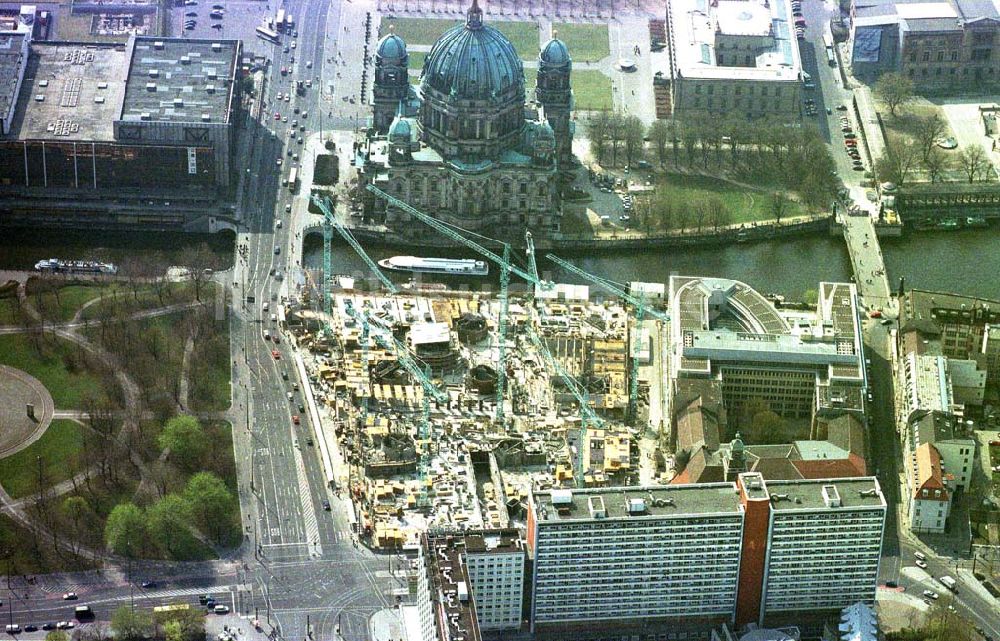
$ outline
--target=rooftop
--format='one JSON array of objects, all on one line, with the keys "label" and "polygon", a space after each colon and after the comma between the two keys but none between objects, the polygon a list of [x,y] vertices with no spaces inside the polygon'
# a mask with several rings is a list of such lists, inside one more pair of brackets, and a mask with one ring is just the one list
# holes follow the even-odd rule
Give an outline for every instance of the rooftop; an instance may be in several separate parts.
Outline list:
[{"label": "rooftop", "polygon": [[[916,448],[915,456],[916,460],[914,470],[916,475],[914,492],[918,493],[918,498],[942,500],[947,502],[948,498],[947,490],[944,483],[944,476],[939,452],[931,443],[924,443]],[[928,490],[928,496],[919,496],[922,490]]]},{"label": "rooftop", "polygon": [[17,101],[17,87],[23,63],[22,52],[27,36],[22,33],[0,33],[0,121],[4,120]]},{"label": "rooftop", "polygon": [[685,517],[693,515],[737,515],[741,509],[735,485],[731,483],[709,483],[703,484],[661,486],[645,486],[542,491],[533,493],[533,503],[538,514],[538,522],[565,521],[593,521],[592,513],[593,509],[603,509],[605,519],[641,519],[655,517]]},{"label": "rooftop", "polygon": [[206,122],[223,123],[228,122],[240,44],[239,40],[203,40],[184,38],[142,38],[134,39],[129,55],[128,80],[121,115],[122,120],[144,120],[178,122]]},{"label": "rooftop", "polygon": [[985,323],[1000,323],[1000,301],[952,294],[948,293],[913,289],[908,291],[903,298],[900,307],[900,326],[904,329],[915,324],[919,327],[921,322],[928,322],[939,328],[944,323],[966,324]]},{"label": "rooftop", "polygon": [[954,418],[946,413],[938,411],[928,411],[911,420],[917,441],[921,443],[933,443],[954,438],[955,434]]},{"label": "rooftop", "polygon": [[910,352],[905,359],[906,379],[905,392],[908,396],[909,410],[935,410],[943,412],[950,412],[953,402],[951,387],[948,377],[947,358],[939,355],[915,354]]},{"label": "rooftop", "polygon": [[[875,477],[861,477],[859,478],[812,479],[787,481],[768,481],[766,485],[772,499],[772,509],[776,511],[819,510],[831,510],[857,508],[884,508],[886,504],[882,491]],[[827,497],[831,496],[828,487],[834,487],[839,498],[839,505],[828,505]],[[774,498],[787,495],[787,500]]]},{"label": "rooftop", "polygon": [[465,534],[465,548],[468,553],[509,553],[523,550],[522,540],[519,531],[513,528],[499,530],[470,531]]},{"label": "rooftop", "polygon": [[479,641],[481,637],[473,599],[471,595],[471,582],[462,555],[464,548],[455,544],[462,539],[451,535],[427,538],[427,557],[429,562],[432,594],[432,600],[435,609],[439,608],[443,610],[443,617],[436,617],[450,628],[443,638],[450,639],[463,638],[467,641]]},{"label": "rooftop", "polygon": [[[667,6],[672,15],[671,24],[674,31],[673,64],[678,75],[687,78],[761,80],[799,82],[801,65],[792,27],[789,0],[752,0],[741,2],[726,0],[711,2],[704,0],[672,0]],[[761,40],[754,66],[721,66],[717,64],[716,47],[717,37],[728,35],[737,37],[754,36]]]},{"label": "rooftop", "polygon": [[127,66],[124,44],[33,42],[29,59],[19,98],[17,111],[10,134],[18,139],[114,141],[114,125],[124,92]]}]

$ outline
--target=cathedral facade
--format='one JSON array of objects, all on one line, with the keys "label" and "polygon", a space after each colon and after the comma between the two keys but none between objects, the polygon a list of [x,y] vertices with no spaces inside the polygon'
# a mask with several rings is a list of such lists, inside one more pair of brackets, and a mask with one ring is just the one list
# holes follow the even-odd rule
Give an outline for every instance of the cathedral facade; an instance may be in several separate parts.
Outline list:
[{"label": "cathedral facade", "polygon": [[[419,86],[411,85],[408,78],[408,56],[404,40],[393,32],[380,39],[375,57],[372,125],[357,143],[355,161],[361,185],[371,184],[428,214],[461,228],[498,235],[512,235],[528,229],[541,234],[558,231],[561,218],[560,171],[567,172],[574,164],[571,148],[574,124],[571,120],[573,98],[570,84],[571,60],[565,44],[554,38],[540,51],[536,101],[527,103],[523,65],[511,42],[498,30],[486,24],[475,0],[464,25],[456,26],[441,36],[425,59]],[[368,195],[365,214],[372,222],[383,223],[397,233],[420,232],[424,226],[411,223],[409,214]]]}]

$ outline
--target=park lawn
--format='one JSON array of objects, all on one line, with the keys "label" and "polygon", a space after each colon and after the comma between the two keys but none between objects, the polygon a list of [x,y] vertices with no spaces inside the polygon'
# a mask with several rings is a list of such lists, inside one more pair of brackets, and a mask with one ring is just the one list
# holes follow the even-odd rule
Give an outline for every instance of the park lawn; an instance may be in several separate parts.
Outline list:
[{"label": "park lawn", "polygon": [[109,285],[105,283],[96,283],[92,284],[70,284],[60,288],[57,297],[54,292],[37,292],[29,296],[29,301],[37,307],[41,312],[43,308],[47,309],[51,308],[55,312],[47,314],[43,313],[43,316],[60,321],[69,321],[80,308],[89,301],[98,298],[117,287],[117,285]]},{"label": "park lawn", "polygon": [[[123,285],[113,290],[108,290],[103,301],[91,305],[81,314],[81,319],[99,319],[107,315],[114,315],[118,308],[130,313],[161,307],[160,297],[153,285],[142,285],[134,293],[132,288]],[[164,306],[195,301],[195,285],[189,281],[167,283],[164,287],[163,302]],[[215,282],[207,281],[201,285],[201,301],[210,301],[215,293]]]},{"label": "park lawn", "polygon": [[559,39],[565,42],[572,60],[578,62],[596,62],[610,56],[609,37],[608,29],[606,24],[575,24],[564,23],[553,25],[553,31]]},{"label": "park lawn", "polygon": [[[740,224],[773,219],[770,194],[737,186],[715,178],[704,176],[676,174],[670,173],[657,186],[657,194],[669,194],[670,199],[680,202],[697,203],[709,196],[719,196],[731,213],[730,224]],[[789,201],[782,218],[787,218],[808,213],[805,207],[800,203]]]},{"label": "park lawn", "polygon": [[[220,477],[231,491],[236,495],[238,490],[233,442],[233,427],[228,421],[206,421],[202,423],[209,443],[208,454],[212,465],[208,469]],[[235,502],[237,507],[239,502]]]},{"label": "park lawn", "polygon": [[0,335],[0,363],[22,370],[38,379],[49,390],[56,409],[80,409],[84,398],[89,395],[98,398],[103,394],[98,374],[78,369],[67,364],[81,362],[76,353],[79,348],[63,339],[47,334],[40,338],[42,353],[37,352],[27,335],[23,334]]},{"label": "park lawn", "polygon": [[9,324],[17,324],[22,320],[19,312],[20,308],[19,301],[14,297],[0,298],[0,325]]},{"label": "park lawn", "polygon": [[83,448],[83,427],[75,421],[66,419],[55,419],[49,426],[39,439],[24,449],[0,461],[0,484],[14,498],[24,497],[37,491],[39,471],[38,459],[42,460],[42,468],[49,485],[54,485],[71,477],[75,466],[70,464]]},{"label": "park lawn", "polygon": [[[464,24],[464,20],[421,18],[383,18],[383,24],[394,25],[394,32],[402,38],[409,45],[432,45],[449,29],[457,25]],[[504,21],[493,20],[488,23],[503,33],[511,42],[522,59],[532,60],[537,58],[539,47],[539,38],[537,24],[530,22]],[[388,32],[385,26],[382,31],[383,36]],[[415,52],[408,53],[412,59]],[[409,65],[413,68],[413,60]]]},{"label": "park lawn", "polygon": [[212,335],[200,335],[196,340],[189,364],[189,408],[194,411],[225,411],[231,404],[231,363],[230,356],[229,323],[224,320],[215,322],[217,332]]},{"label": "park lawn", "polygon": [[408,56],[409,58],[409,69],[419,71],[423,69],[424,62],[428,54],[427,52],[409,52]]},{"label": "park lawn", "polygon": [[[0,549],[5,551],[4,571],[12,577],[68,571],[78,571],[92,569],[95,564],[82,557],[75,556],[64,548],[57,552],[51,547],[49,538],[37,536],[19,523],[5,514],[0,514]],[[20,581],[16,581],[14,586],[21,585]]]},{"label": "park lawn", "polygon": [[574,71],[571,76],[571,83],[574,93],[575,109],[579,111],[598,111],[612,108],[612,90],[611,79],[598,70],[585,70],[581,71]]}]

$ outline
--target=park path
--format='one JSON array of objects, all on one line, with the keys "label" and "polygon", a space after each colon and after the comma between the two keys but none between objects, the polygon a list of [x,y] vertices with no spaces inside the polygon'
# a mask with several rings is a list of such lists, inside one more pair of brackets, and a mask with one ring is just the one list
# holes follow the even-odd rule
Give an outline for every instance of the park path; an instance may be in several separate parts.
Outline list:
[{"label": "park path", "polygon": [[179,395],[178,403],[183,411],[187,412],[189,405],[189,397],[190,381],[189,377],[190,363],[190,359],[194,349],[194,337],[189,335],[185,343],[181,367],[179,387]]}]

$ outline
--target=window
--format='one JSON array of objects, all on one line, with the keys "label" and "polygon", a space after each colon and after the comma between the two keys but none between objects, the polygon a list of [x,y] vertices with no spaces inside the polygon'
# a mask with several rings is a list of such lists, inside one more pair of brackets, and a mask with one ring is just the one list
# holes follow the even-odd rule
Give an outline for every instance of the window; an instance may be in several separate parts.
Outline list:
[{"label": "window", "polygon": [[952,62],[954,62],[958,60],[958,53],[960,53],[956,50],[952,50],[950,54],[950,58]]},{"label": "window", "polygon": [[937,61],[941,63],[944,59],[944,51],[938,51],[937,54]]},{"label": "window", "polygon": [[695,84],[695,94],[701,94],[701,88],[702,88],[700,84]]},{"label": "window", "polygon": [[915,52],[911,52],[909,56],[909,62],[916,62],[916,54]]},{"label": "window", "polygon": [[930,57],[930,52],[928,51],[924,51],[922,55],[922,61],[925,62],[929,61]]}]

